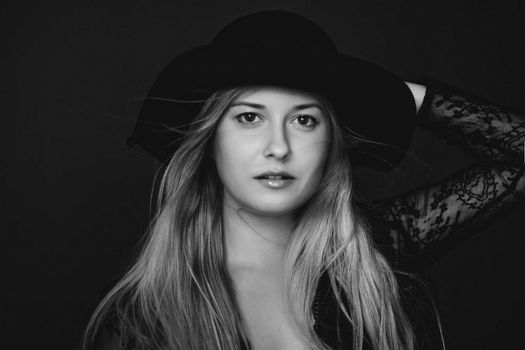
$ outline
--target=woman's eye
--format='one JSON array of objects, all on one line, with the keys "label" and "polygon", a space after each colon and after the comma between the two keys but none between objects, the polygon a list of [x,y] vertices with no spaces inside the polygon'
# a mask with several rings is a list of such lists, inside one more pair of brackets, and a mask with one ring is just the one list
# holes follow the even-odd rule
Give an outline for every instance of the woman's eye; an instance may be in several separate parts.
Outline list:
[{"label": "woman's eye", "polygon": [[300,115],[293,119],[293,122],[297,123],[299,125],[304,128],[311,129],[313,129],[318,123],[316,119],[310,116],[306,115]]},{"label": "woman's eye", "polygon": [[240,124],[255,124],[258,118],[259,120],[260,118],[257,114],[249,112],[247,113],[243,113],[237,116],[236,118]]}]

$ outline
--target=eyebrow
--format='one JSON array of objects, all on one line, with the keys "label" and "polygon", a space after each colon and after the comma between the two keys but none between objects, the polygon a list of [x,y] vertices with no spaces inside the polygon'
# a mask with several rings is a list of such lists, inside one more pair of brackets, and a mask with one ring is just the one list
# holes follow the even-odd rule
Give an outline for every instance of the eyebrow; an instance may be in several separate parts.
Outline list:
[{"label": "eyebrow", "polygon": [[[251,107],[256,109],[260,109],[262,110],[267,108],[264,105],[260,104],[242,101],[238,102],[235,102],[230,104],[228,107],[229,108],[240,106],[246,106]],[[303,104],[300,104],[293,107],[292,110],[300,110],[315,107],[322,111],[323,110],[321,106],[317,103],[307,103]]]}]

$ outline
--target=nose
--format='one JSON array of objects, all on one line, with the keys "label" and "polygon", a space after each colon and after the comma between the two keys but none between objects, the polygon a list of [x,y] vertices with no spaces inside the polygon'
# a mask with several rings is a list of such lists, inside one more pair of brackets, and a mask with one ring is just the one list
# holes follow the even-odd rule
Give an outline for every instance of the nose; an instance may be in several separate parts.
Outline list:
[{"label": "nose", "polygon": [[268,131],[270,134],[268,138],[268,141],[264,150],[264,156],[267,158],[273,157],[274,158],[281,161],[286,159],[290,156],[291,150],[289,143],[287,132],[285,126],[281,125],[276,125]]}]

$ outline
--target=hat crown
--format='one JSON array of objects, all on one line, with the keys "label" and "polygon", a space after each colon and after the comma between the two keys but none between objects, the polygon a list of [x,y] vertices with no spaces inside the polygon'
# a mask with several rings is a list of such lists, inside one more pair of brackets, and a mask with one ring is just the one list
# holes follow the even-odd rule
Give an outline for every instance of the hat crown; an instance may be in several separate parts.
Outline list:
[{"label": "hat crown", "polygon": [[231,48],[257,48],[275,50],[312,50],[317,53],[332,54],[337,54],[337,50],[335,45],[329,37],[320,27],[310,20],[302,16],[287,11],[271,10],[246,15],[228,24],[216,35],[211,44],[213,46]]}]

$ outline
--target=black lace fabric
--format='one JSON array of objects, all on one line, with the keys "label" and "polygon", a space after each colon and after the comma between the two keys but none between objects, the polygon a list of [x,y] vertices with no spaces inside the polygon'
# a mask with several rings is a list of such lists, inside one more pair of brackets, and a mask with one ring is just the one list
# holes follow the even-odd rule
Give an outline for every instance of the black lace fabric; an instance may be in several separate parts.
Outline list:
[{"label": "black lace fabric", "polygon": [[428,78],[423,82],[428,88],[422,105],[418,113],[418,126],[434,133],[444,139],[449,144],[457,146],[477,160],[475,165],[455,173],[440,182],[418,188],[390,199],[374,202],[369,209],[372,220],[377,226],[378,243],[397,266],[410,265],[416,261],[430,263],[442,255],[451,245],[498,218],[516,206],[523,205],[525,197],[524,161],[525,129],[525,118],[447,85]]}]

